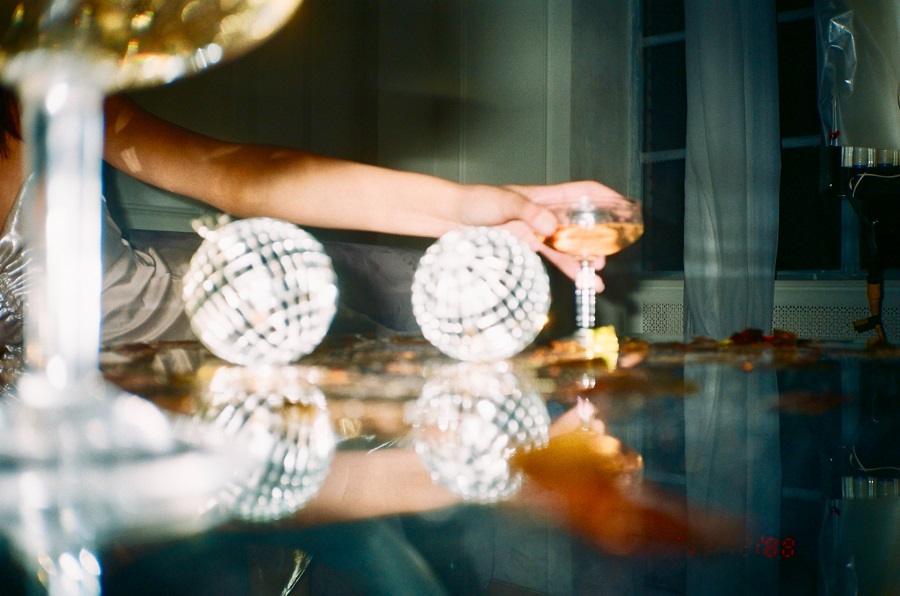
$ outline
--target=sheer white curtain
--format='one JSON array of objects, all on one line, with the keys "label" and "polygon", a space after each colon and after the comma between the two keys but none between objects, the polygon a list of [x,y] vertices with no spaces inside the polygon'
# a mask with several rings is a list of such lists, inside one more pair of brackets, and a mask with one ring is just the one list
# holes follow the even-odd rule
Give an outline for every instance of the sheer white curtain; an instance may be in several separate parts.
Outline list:
[{"label": "sheer white curtain", "polygon": [[[771,331],[777,242],[780,157],[775,0],[685,0],[685,22],[688,108],[687,121],[685,199],[685,333],[721,339],[748,327]],[[685,405],[686,488],[690,501],[717,509],[726,505],[746,520],[747,539],[779,535],[781,479],[778,415],[771,401],[777,394],[774,372],[754,375],[688,364],[684,373],[702,388],[699,396]],[[762,565],[759,560],[730,560],[719,567],[689,560],[687,592],[742,593],[775,593],[778,585],[777,567]]]},{"label": "sheer white curtain", "polygon": [[685,334],[721,339],[750,326],[770,332],[774,297],[774,274],[777,239],[780,161],[775,0],[685,0],[685,20],[688,112],[687,119],[685,201],[685,286],[684,294]]},{"label": "sheer white curtain", "polygon": [[759,556],[753,556],[768,540],[781,538],[781,511],[782,475],[777,379],[775,370],[759,370],[748,373],[735,367],[692,362],[689,356],[685,366],[685,378],[701,387],[697,393],[684,401],[685,431],[685,490],[691,510],[719,512],[743,523],[743,543],[750,557],[691,557],[686,561],[686,594],[779,594],[779,564],[761,552]]}]

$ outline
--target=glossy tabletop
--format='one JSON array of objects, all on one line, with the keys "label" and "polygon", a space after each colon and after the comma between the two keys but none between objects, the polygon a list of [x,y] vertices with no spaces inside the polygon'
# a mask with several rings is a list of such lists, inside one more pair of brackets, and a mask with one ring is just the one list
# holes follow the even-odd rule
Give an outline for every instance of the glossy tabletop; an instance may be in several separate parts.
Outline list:
[{"label": "glossy tabletop", "polygon": [[[587,352],[572,340],[536,346],[510,361],[489,366],[452,362],[416,336],[330,338],[290,370],[324,394],[327,415],[337,436],[337,450],[319,494],[295,515],[281,521],[231,524],[204,535],[158,543],[109,545],[104,570],[105,593],[264,594],[318,594],[853,594],[892,594],[900,584],[900,423],[900,350],[887,345],[870,347],[743,334],[726,341],[661,342],[628,337]],[[116,346],[105,349],[100,363],[107,379],[128,391],[147,398],[183,421],[200,415],[212,380],[226,365],[195,343]],[[7,563],[10,586],[16,586],[14,563]],[[271,371],[243,369],[241,375],[272,375]],[[14,382],[15,366],[8,365],[5,381]]]}]

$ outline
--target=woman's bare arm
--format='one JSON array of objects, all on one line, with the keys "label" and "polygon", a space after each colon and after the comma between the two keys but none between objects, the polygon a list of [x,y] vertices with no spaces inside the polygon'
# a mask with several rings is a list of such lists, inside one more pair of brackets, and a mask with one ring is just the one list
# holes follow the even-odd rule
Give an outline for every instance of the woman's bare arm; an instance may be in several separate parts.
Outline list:
[{"label": "woman's bare arm", "polygon": [[449,230],[468,225],[509,225],[511,230],[572,277],[578,270],[575,260],[541,245],[534,235],[551,235],[557,225],[556,218],[543,206],[566,197],[597,193],[621,200],[621,195],[597,182],[587,181],[540,186],[498,186],[478,184],[463,184],[424,174],[400,171],[332,158],[288,148],[227,142],[202,135],[155,117],[124,96],[114,96],[107,100],[105,158],[110,164],[136,178],[163,189],[194,198],[237,217],[268,216],[316,227],[359,230],[436,238]]},{"label": "woman's bare arm", "polygon": [[107,102],[106,159],[115,167],[147,183],[200,200],[235,216],[271,216],[307,225],[435,237],[460,225],[492,224],[523,218],[539,229],[552,231],[556,221],[546,211],[512,189],[485,185],[463,185],[432,176],[383,168],[321,156],[302,151],[271,146],[229,143],[201,135],[154,117],[124,97],[114,97]]}]

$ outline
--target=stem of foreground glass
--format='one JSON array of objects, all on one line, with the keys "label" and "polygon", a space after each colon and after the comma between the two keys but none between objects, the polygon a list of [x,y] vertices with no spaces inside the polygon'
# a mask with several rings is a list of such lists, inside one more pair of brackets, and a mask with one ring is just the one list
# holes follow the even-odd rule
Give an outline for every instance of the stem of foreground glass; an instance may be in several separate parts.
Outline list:
[{"label": "stem of foreground glass", "polygon": [[[37,53],[18,56],[16,81],[22,110],[22,130],[27,153],[25,176],[29,176],[22,207],[28,254],[28,294],[25,302],[24,337],[26,373],[19,379],[17,395],[24,405],[51,419],[65,419],[69,425],[83,424],[79,404],[97,403],[104,394],[99,362],[102,267],[101,256],[101,178],[104,88],[96,79],[96,66],[67,55]],[[64,515],[47,517],[35,503],[23,503],[21,544],[36,560],[38,577],[49,596],[94,596],[100,594],[99,565],[91,552],[93,533],[67,504],[79,495],[55,495],[59,513],[71,509],[71,520]],[[67,439],[72,429],[54,429],[55,436],[35,437],[58,450],[56,479],[73,478],[72,487],[78,487],[80,444]],[[31,491],[40,496],[45,487],[33,486]]]},{"label": "stem of foreground glass", "polygon": [[590,329],[595,327],[596,322],[595,318],[596,304],[596,273],[594,268],[589,261],[586,260],[581,262],[580,267],[575,283],[575,290],[576,324],[579,329]]},{"label": "stem of foreground glass", "polygon": [[24,332],[26,364],[32,372],[44,377],[56,403],[44,403],[46,396],[23,390],[20,399],[32,406],[60,406],[62,402],[83,400],[85,385],[93,387],[99,376],[100,315],[102,273],[101,252],[101,171],[103,140],[103,87],[95,83],[94,66],[74,59],[56,58],[47,64],[37,56],[31,72],[19,81],[24,138],[27,149],[26,175],[31,176],[24,212],[29,254],[29,293],[26,303]]}]

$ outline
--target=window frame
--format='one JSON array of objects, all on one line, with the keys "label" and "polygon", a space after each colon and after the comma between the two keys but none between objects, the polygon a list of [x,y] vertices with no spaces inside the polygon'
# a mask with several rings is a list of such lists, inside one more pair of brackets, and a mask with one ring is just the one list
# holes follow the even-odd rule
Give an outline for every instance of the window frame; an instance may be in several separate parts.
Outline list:
[{"label": "window frame", "polygon": [[[636,131],[635,153],[633,178],[636,182],[635,195],[644,199],[648,196],[644,184],[643,172],[646,164],[661,163],[685,159],[686,148],[652,151],[644,151],[644,139],[647,114],[644,99],[647,82],[645,69],[644,52],[648,48],[684,42],[686,34],[683,30],[644,36],[644,0],[631,0],[632,13],[635,20],[634,52],[635,56],[633,86],[630,92],[636,104],[635,117],[632,125]],[[840,261],[838,269],[816,269],[776,270],[775,280],[852,280],[865,279],[867,272],[860,260],[860,222],[848,200],[842,200],[840,210]],[[786,150],[822,147],[822,136],[820,131],[816,134],[782,137],[781,146],[782,156]],[[645,268],[643,255],[632,264],[635,274],[642,279],[684,279],[684,270],[650,270]],[[815,20],[815,9],[811,6],[778,11],[778,25],[801,21],[806,19]],[[883,274],[886,280],[900,279],[900,270],[886,267]],[[645,210],[654,208],[650,201],[645,200]],[[823,193],[822,200],[828,200]]]}]

